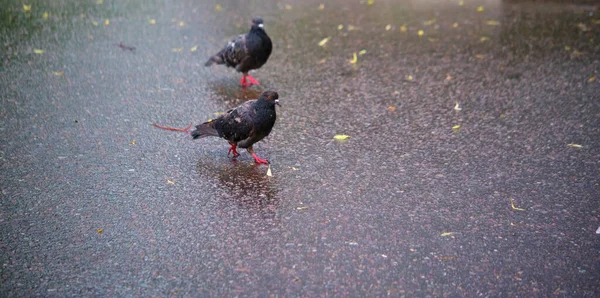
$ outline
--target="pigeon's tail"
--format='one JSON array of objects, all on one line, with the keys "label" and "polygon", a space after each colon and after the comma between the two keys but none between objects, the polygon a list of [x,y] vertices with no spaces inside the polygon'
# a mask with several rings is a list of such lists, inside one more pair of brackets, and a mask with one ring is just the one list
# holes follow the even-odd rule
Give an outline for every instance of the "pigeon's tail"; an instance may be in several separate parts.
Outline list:
[{"label": "pigeon's tail", "polygon": [[214,127],[214,122],[210,121],[196,126],[196,130],[192,131],[191,134],[194,140],[195,139],[202,138],[210,136],[219,136],[219,134],[215,128]]},{"label": "pigeon's tail", "polygon": [[217,55],[210,57],[208,61],[205,64],[206,67],[210,66],[215,63],[218,64],[224,64],[224,61],[221,55],[220,54],[222,53],[218,53]]}]

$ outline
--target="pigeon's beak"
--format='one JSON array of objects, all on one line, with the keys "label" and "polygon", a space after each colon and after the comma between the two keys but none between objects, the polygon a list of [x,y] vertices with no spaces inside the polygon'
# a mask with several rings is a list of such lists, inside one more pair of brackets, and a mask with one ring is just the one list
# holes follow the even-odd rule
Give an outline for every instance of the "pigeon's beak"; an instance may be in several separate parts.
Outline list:
[{"label": "pigeon's beak", "polygon": [[280,102],[279,104],[279,100],[275,100],[275,102],[274,100],[275,104],[281,107]]},{"label": "pigeon's beak", "polygon": [[262,24],[258,24],[259,29],[260,28],[264,28],[264,25]]}]

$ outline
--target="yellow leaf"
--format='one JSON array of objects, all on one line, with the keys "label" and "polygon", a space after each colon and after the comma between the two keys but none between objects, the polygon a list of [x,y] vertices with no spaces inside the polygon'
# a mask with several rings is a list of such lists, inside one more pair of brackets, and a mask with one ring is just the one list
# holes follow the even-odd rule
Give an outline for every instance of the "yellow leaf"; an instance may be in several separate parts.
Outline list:
[{"label": "yellow leaf", "polygon": [[339,30],[342,30],[344,26],[341,24],[337,26],[338,31]]},{"label": "yellow leaf", "polygon": [[489,40],[489,37],[484,36],[480,38],[480,42],[484,42]]},{"label": "yellow leaf", "polygon": [[477,7],[477,12],[483,12],[484,10],[484,6],[481,6]]},{"label": "yellow leaf", "polygon": [[191,52],[195,52],[197,50],[197,46],[193,46],[190,50]]},{"label": "yellow leaf", "polygon": [[447,81],[451,80],[453,77],[452,76],[448,74],[446,78]]},{"label": "yellow leaf", "polygon": [[150,18],[149,23],[154,25],[155,23],[156,25],[156,20],[155,19],[151,19]]},{"label": "yellow leaf", "polygon": [[458,23],[454,22],[456,23],[453,23],[452,27],[455,28],[459,27],[458,26]]},{"label": "yellow leaf", "polygon": [[485,55],[479,54],[478,54],[474,56],[476,57],[476,58],[481,60],[485,58]]},{"label": "yellow leaf", "polygon": [[308,206],[300,206],[295,209],[299,210],[308,210]]},{"label": "yellow leaf", "polygon": [[414,79],[412,75],[408,75],[407,78],[407,80],[412,81]]},{"label": "yellow leaf", "polygon": [[358,28],[352,25],[348,25],[348,31],[352,31],[357,29]]},{"label": "yellow leaf", "polygon": [[104,25],[107,26],[111,23],[110,22],[107,18],[104,22]]},{"label": "yellow leaf", "polygon": [[572,55],[572,56],[577,57],[582,55],[583,53],[577,50],[573,50]]},{"label": "yellow leaf", "polygon": [[222,6],[219,4],[218,3],[215,7],[215,11],[221,11],[222,10]]},{"label": "yellow leaf", "polygon": [[287,10],[292,10],[293,7],[291,6],[293,5],[287,4],[285,6],[286,11]]},{"label": "yellow leaf", "polygon": [[423,36],[424,35],[424,31],[423,30],[419,30],[418,32],[418,36]]},{"label": "yellow leaf", "polygon": [[436,42],[440,40],[437,38],[429,38],[427,39],[431,42]]},{"label": "yellow leaf", "polygon": [[407,30],[407,29],[406,25],[402,25],[400,28],[401,33],[402,32],[406,32]]},{"label": "yellow leaf", "polygon": [[583,146],[579,144],[571,143],[567,145],[570,147],[580,148],[584,147]]},{"label": "yellow leaf", "polygon": [[500,25],[500,22],[499,22],[495,20],[490,20],[486,22],[487,25],[494,26]]},{"label": "yellow leaf", "polygon": [[183,49],[184,48],[172,48],[172,52],[181,52]]},{"label": "yellow leaf", "polygon": [[98,22],[94,20],[92,20],[92,24],[95,26],[98,26]]},{"label": "yellow leaf", "polygon": [[595,81],[595,77],[593,76],[589,78],[588,81],[590,83],[594,82]]},{"label": "yellow leaf", "polygon": [[31,10],[32,5],[27,5],[23,4],[23,11],[26,12],[30,12]]},{"label": "yellow leaf", "polygon": [[512,199],[512,198],[510,199],[511,205],[511,206],[513,210],[526,211],[526,210],[521,208],[515,207],[514,203]]},{"label": "yellow leaf", "polygon": [[348,61],[352,64],[356,64],[357,62],[357,54],[355,51],[353,54],[353,59],[352,59]]},{"label": "yellow leaf", "polygon": [[62,71],[58,71],[60,72],[54,72],[52,73],[57,76],[61,76],[65,73]]},{"label": "yellow leaf", "polygon": [[339,135],[335,135],[334,138],[335,139],[340,141],[348,139],[350,136],[342,134],[337,134]]},{"label": "yellow leaf", "polygon": [[462,109],[457,101],[456,104],[454,108],[454,110],[459,111],[463,110]]},{"label": "yellow leaf", "polygon": [[184,21],[180,21],[179,24],[179,26],[183,27],[184,25],[185,27],[185,22]]},{"label": "yellow leaf", "polygon": [[271,170],[270,165],[270,163],[268,167],[267,174],[265,174],[269,177],[272,177],[273,176]]},{"label": "yellow leaf", "polygon": [[385,30],[387,31],[391,30],[392,27],[389,23],[387,26],[386,24]]},{"label": "yellow leaf", "polygon": [[42,54],[46,51],[45,50],[39,49],[35,49],[32,51],[36,54]]},{"label": "yellow leaf", "polygon": [[564,46],[564,50],[566,51],[570,51],[571,49],[571,47],[569,46]]},{"label": "yellow leaf", "polygon": [[320,4],[319,4],[318,8],[319,10],[323,10],[325,7],[326,6],[322,3]]},{"label": "yellow leaf", "polygon": [[591,20],[592,25],[593,24],[597,24],[595,25],[600,24],[600,19],[595,19]]},{"label": "yellow leaf", "polygon": [[374,2],[374,0],[368,0],[367,3],[368,5],[372,5]]},{"label": "yellow leaf", "polygon": [[97,3],[99,5],[103,4],[103,0],[97,0],[96,4]]},{"label": "yellow leaf", "polygon": [[104,233],[103,232],[103,230],[104,229],[101,228],[97,229],[97,233],[100,234]]},{"label": "yellow leaf", "polygon": [[129,143],[132,145],[136,145],[136,141],[134,140],[133,140]]},{"label": "yellow leaf", "polygon": [[168,179],[167,178],[167,183],[174,185],[175,183],[175,182]]},{"label": "yellow leaf", "polygon": [[454,232],[445,232],[440,235],[440,236],[444,237],[449,236],[455,234]]},{"label": "yellow leaf", "polygon": [[452,127],[452,130],[456,132],[461,128],[461,125],[456,125]]},{"label": "yellow leaf", "polygon": [[323,59],[322,59],[317,62],[318,64],[322,64],[326,62],[328,60],[325,58]]},{"label": "yellow leaf", "polygon": [[464,6],[464,1],[462,0],[461,1],[460,0],[458,4],[460,5],[458,6]]},{"label": "yellow leaf", "polygon": [[48,19],[49,17],[49,13],[48,12],[44,12],[42,18],[44,19]]},{"label": "yellow leaf", "polygon": [[323,46],[327,43],[330,38],[331,37],[327,37],[323,39],[318,43],[319,46]]},{"label": "yellow leaf", "polygon": [[388,106],[387,110],[391,112],[394,112],[396,109],[396,107],[394,106]]},{"label": "yellow leaf", "polygon": [[436,23],[436,19],[435,18],[424,22],[423,24],[426,26],[428,26],[432,25]]},{"label": "yellow leaf", "polygon": [[293,167],[290,168],[295,171],[298,170],[297,168]]},{"label": "yellow leaf", "polygon": [[364,49],[360,51],[359,52],[358,54],[360,55],[363,55],[367,53],[368,52]]}]

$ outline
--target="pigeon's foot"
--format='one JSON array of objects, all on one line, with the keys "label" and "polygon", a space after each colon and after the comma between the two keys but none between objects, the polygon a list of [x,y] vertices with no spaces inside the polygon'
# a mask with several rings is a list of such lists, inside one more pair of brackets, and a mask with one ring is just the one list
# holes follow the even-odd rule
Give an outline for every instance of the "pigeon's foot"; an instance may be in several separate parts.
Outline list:
[{"label": "pigeon's foot", "polygon": [[233,157],[235,158],[240,155],[237,151],[236,148],[237,148],[236,144],[232,143],[229,143],[231,146],[229,150],[228,151],[228,157],[230,153],[233,153]]},{"label": "pigeon's foot", "polygon": [[151,124],[155,127],[166,130],[183,132],[186,133],[191,134],[191,132],[189,132],[190,127],[191,129],[192,123],[191,123],[185,128],[178,128],[170,127],[159,125],[155,123],[153,124]]},{"label": "pigeon's foot", "polygon": [[269,164],[268,160],[263,159],[259,158],[256,154],[252,153],[252,157],[254,158],[256,164]]},{"label": "pigeon's foot", "polygon": [[248,74],[244,74],[240,81],[242,87],[249,87],[253,85],[259,85],[260,87],[260,83],[255,79],[249,75]]}]

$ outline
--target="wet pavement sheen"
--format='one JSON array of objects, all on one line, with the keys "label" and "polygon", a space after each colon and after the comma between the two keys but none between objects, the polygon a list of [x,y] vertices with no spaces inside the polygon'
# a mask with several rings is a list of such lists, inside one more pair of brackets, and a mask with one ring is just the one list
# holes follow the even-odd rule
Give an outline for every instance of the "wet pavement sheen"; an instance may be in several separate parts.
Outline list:
[{"label": "wet pavement sheen", "polygon": [[[0,166],[1,296],[306,296],[405,296],[409,297],[540,296],[594,297],[600,295],[600,236],[594,233],[600,224],[600,13],[595,5],[504,1],[327,1],[253,1],[31,1],[29,8],[11,0],[0,10]],[[279,91],[281,105],[272,135],[254,146],[258,155],[271,161],[272,178],[245,152],[236,160],[227,157],[228,142],[216,138],[192,141],[189,135],[152,128],[152,123],[182,127],[204,121],[259,94],[262,88],[240,89],[238,81],[241,75],[223,67],[204,68],[203,63],[232,37],[247,31],[253,16],[262,16],[275,48],[267,64],[251,74],[266,88]],[[350,136],[345,142],[333,139],[338,133]],[[131,51],[115,46],[121,42],[136,49]]]}]

